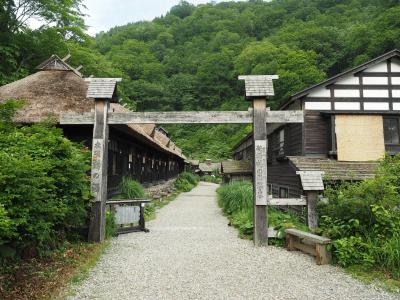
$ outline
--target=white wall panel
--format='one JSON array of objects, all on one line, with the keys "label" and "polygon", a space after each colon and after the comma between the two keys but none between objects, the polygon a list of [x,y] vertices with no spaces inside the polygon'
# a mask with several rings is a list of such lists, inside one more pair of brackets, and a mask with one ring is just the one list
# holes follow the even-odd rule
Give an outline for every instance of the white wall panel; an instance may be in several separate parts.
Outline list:
[{"label": "white wall panel", "polygon": [[325,88],[326,87],[321,87],[323,88],[318,88],[311,92],[308,96],[309,97],[330,97],[330,90]]},{"label": "white wall panel", "polygon": [[334,96],[336,97],[340,97],[347,98],[345,97],[352,98],[358,98],[360,97],[360,93],[359,90],[334,90]]},{"label": "white wall panel", "polygon": [[385,102],[364,102],[364,110],[389,110],[389,103]]},{"label": "white wall panel", "polygon": [[331,110],[331,103],[329,102],[305,102],[305,109],[308,110]]},{"label": "white wall panel", "polygon": [[400,85],[400,77],[392,77],[392,84],[396,85]]},{"label": "white wall panel", "polygon": [[392,97],[395,98],[400,98],[400,90],[392,90]]},{"label": "white wall panel", "polygon": [[363,77],[363,84],[366,85],[387,85],[388,83],[388,78],[386,77]]},{"label": "white wall panel", "polygon": [[387,66],[387,62],[385,61],[383,62],[382,62],[374,66],[372,66],[368,68],[365,70],[363,71],[366,72],[386,72],[388,71]]},{"label": "white wall panel", "polygon": [[388,98],[389,96],[389,91],[387,90],[368,90],[370,89],[362,91],[365,98]]},{"label": "white wall panel", "polygon": [[393,110],[400,110],[400,102],[394,102],[393,105]]},{"label": "white wall panel", "polygon": [[335,83],[335,84],[352,85],[358,85],[359,83],[359,77],[355,77],[352,75],[347,77],[346,77],[336,82]]},{"label": "white wall panel", "polygon": [[400,60],[398,59],[392,59],[391,66],[391,71],[394,72],[400,72]]},{"label": "white wall panel", "polygon": [[358,102],[335,102],[334,105],[336,110],[360,110],[360,103]]}]

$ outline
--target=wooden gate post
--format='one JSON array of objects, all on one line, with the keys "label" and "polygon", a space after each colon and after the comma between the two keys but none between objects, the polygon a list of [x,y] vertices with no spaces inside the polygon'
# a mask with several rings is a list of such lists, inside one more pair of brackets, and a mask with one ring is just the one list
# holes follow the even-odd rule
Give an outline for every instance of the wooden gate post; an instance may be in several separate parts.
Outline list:
[{"label": "wooden gate post", "polygon": [[267,141],[266,118],[266,99],[253,99],[253,141],[254,157],[253,164],[254,170],[253,174],[254,204],[253,229],[253,238],[255,246],[262,246],[268,244],[268,225],[267,202]]},{"label": "wooden gate post", "polygon": [[95,116],[93,133],[92,152],[91,190],[91,191],[94,196],[91,209],[89,229],[89,234],[88,238],[90,242],[102,242],[105,237],[105,212],[107,196],[107,183],[108,161],[108,147],[109,129],[107,121],[110,100],[106,99],[95,99]]},{"label": "wooden gate post", "polygon": [[307,204],[307,216],[308,226],[311,231],[315,231],[315,230],[318,226],[318,218],[317,214],[316,209],[318,198],[318,191],[308,191],[306,192]]},{"label": "wooden gate post", "polygon": [[254,200],[253,225],[253,240],[255,246],[262,246],[268,244],[268,216],[267,207],[268,203],[267,172],[267,130],[266,126],[267,120],[267,110],[266,106],[267,98],[274,96],[273,79],[278,79],[278,75],[249,75],[245,76],[239,76],[239,80],[245,80],[246,98],[253,102],[253,147],[254,151],[253,160],[253,196]]}]

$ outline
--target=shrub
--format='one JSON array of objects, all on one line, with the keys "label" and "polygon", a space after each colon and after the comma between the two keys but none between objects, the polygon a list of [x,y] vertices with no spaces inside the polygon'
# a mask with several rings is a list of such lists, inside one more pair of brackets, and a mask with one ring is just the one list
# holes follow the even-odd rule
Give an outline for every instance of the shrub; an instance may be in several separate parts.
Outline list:
[{"label": "shrub", "polygon": [[180,191],[187,192],[191,191],[194,187],[198,185],[199,180],[198,176],[195,175],[189,172],[184,172],[180,174],[179,175],[174,184],[175,188]]},{"label": "shrub", "polygon": [[190,183],[194,185],[197,185],[199,181],[199,177],[198,176],[193,174],[189,172],[182,172],[177,178],[184,179]]},{"label": "shrub", "polygon": [[218,201],[225,214],[231,215],[242,210],[253,210],[253,188],[251,182],[235,182],[225,185],[221,186],[217,191],[218,195]]},{"label": "shrub", "polygon": [[31,126],[16,127],[7,121],[13,106],[12,102],[0,105],[0,116],[2,116],[0,130],[0,245],[22,252],[27,256],[34,256],[38,251],[42,252],[56,247],[67,237],[68,233],[86,225],[90,196],[90,179],[87,174],[90,169],[90,152],[79,145],[75,144],[63,137],[61,130],[49,123],[38,124]]},{"label": "shrub", "polygon": [[[251,182],[244,181],[242,182],[235,182],[222,186],[217,190],[218,196],[218,204],[229,219],[232,225],[238,229],[241,236],[251,237],[253,230],[253,187]],[[278,230],[278,239],[282,239],[284,235],[284,229],[289,228],[298,228],[303,230],[307,230],[307,226],[301,223],[295,215],[273,208],[268,208],[268,216],[269,226]],[[274,242],[278,245],[283,245],[282,240]]]},{"label": "shrub", "polygon": [[119,186],[121,194],[121,196],[125,198],[132,199],[144,198],[145,196],[145,191],[143,187],[140,183],[129,177],[123,177]]},{"label": "shrub", "polygon": [[220,177],[216,177],[215,175],[205,175],[201,177],[201,181],[214,183],[218,184],[222,183],[220,182],[222,181]]},{"label": "shrub", "polygon": [[375,178],[355,183],[346,183],[327,189],[326,194],[329,199],[329,203],[319,204],[318,209],[320,217],[320,227],[318,231],[334,240],[332,246],[334,261],[345,268],[354,265],[382,268],[388,272],[394,277],[399,278],[400,252],[399,247],[400,225],[400,211],[398,207],[400,203],[399,185],[400,181],[400,155],[393,157],[386,156],[380,164],[378,172]]},{"label": "shrub", "polygon": [[107,211],[106,214],[106,222],[105,235],[107,239],[117,235],[117,225],[115,221],[115,213],[111,212],[112,211]]}]

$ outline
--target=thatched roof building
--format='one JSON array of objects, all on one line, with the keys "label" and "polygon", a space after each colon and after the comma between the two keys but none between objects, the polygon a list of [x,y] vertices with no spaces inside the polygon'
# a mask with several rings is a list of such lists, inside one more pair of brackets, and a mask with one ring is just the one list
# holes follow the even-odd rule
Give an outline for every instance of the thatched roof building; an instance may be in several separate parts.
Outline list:
[{"label": "thatched roof building", "polygon": [[[39,66],[37,72],[24,78],[0,87],[0,103],[13,99],[24,100],[24,107],[18,111],[15,121],[20,123],[27,124],[39,122],[51,117],[58,122],[61,113],[70,112],[76,112],[81,113],[94,111],[94,98],[87,97],[87,95],[101,94],[113,97],[112,102],[116,102],[116,80],[107,79],[83,78],[79,71],[70,66],[62,59],[54,55]],[[169,176],[169,171],[174,168],[173,175],[178,172],[185,158],[181,151],[170,139],[165,133],[165,130],[158,130],[155,124],[133,124],[129,125],[110,125],[110,138],[112,146],[110,153],[114,151],[123,162],[133,164],[136,158],[136,164],[148,164],[147,168],[155,170],[148,170],[146,175],[139,181],[159,180]],[[86,141],[89,147],[92,139],[92,126],[85,125],[61,126],[65,133],[70,139]],[[124,166],[115,158],[118,168],[114,166],[110,173],[115,173],[123,177],[126,170],[132,170],[128,164]],[[128,109],[117,103],[111,103],[110,110],[117,112],[129,112]],[[141,174],[145,166],[139,166],[135,172]],[[167,176],[150,174],[151,172],[168,173]],[[96,86],[96,81],[107,84]],[[90,85],[92,90],[87,91]],[[125,171],[118,171],[119,168]],[[120,146],[115,146],[117,142]]]}]

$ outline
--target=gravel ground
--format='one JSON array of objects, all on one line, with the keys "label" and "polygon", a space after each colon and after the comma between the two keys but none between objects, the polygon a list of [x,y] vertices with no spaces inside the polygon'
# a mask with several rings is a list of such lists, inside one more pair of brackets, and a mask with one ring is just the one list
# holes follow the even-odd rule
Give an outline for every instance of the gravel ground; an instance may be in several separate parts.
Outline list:
[{"label": "gravel ground", "polygon": [[298,252],[291,252],[275,247],[253,248],[252,242],[238,239],[236,230],[227,226],[227,221],[217,206],[215,192],[217,185],[209,183],[200,183],[200,185],[189,193],[182,194],[174,201],[159,211],[155,220],[147,223],[150,233],[135,233],[122,235],[112,241],[112,244],[95,268],[91,270],[88,278],[79,286],[73,287],[74,296],[69,299],[308,299],[400,299],[400,296],[387,293],[372,286],[367,286],[354,279],[338,268],[330,266],[317,266],[313,258]]}]

